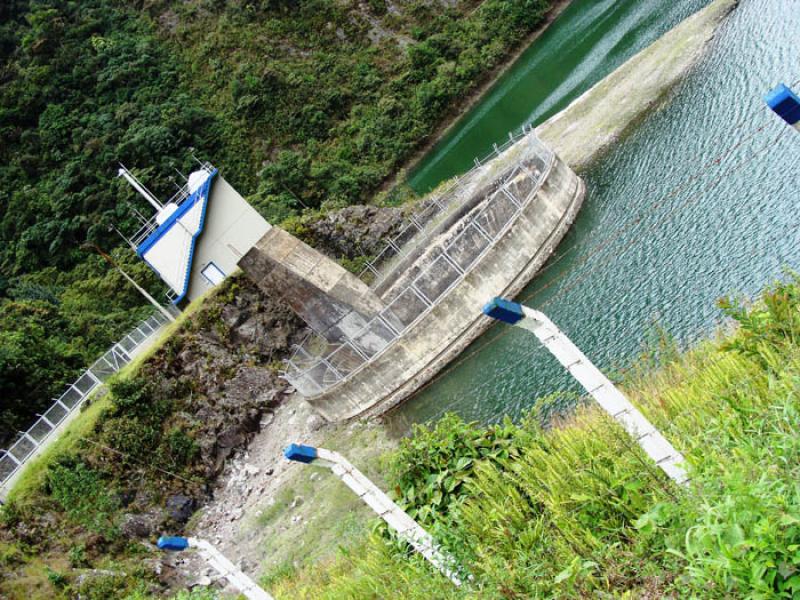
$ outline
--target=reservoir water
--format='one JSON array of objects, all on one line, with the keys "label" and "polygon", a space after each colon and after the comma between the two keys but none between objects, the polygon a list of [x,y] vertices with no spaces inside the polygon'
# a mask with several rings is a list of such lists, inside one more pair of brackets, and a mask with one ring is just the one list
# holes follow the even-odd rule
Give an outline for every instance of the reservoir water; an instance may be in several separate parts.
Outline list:
[{"label": "reservoir water", "polygon": [[[707,54],[661,108],[651,113],[631,134],[583,175],[588,187],[587,199],[574,227],[556,252],[557,257],[518,298],[542,309],[603,369],[623,368],[638,357],[655,330],[665,330],[684,345],[712,332],[722,318],[715,301],[726,294],[755,295],[768,282],[783,276],[785,267],[800,266],[800,214],[797,210],[797,170],[800,165],[800,134],[781,124],[763,104],[763,94],[777,83],[800,80],[797,41],[800,36],[800,13],[795,0],[745,0],[721,27]],[[411,184],[424,190],[466,168],[511,129],[527,122],[539,122],[560,109],[620,63],[707,2],[687,1],[575,1],[546,33],[536,41],[491,92],[451,132],[412,176]],[[517,416],[543,395],[575,388],[556,363],[527,333],[495,326],[472,345],[442,376],[390,416],[391,424],[400,429],[454,410],[466,419],[494,421],[507,414]]]},{"label": "reservoir water", "polygon": [[474,156],[482,157],[489,153],[493,143],[506,141],[508,132],[525,124],[539,124],[558,112],[640,50],[645,48],[678,23],[707,4],[709,0],[573,0],[553,24],[531,45],[482,98],[432,149],[409,175],[408,182],[418,193],[425,193],[443,181],[463,172],[472,166]]}]

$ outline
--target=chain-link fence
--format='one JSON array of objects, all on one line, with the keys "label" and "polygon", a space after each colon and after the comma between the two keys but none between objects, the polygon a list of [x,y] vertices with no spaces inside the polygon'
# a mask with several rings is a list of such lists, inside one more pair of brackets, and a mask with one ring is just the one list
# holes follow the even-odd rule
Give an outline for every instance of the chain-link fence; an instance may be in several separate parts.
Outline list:
[{"label": "chain-link fence", "polygon": [[[341,335],[334,341],[317,334],[312,335],[297,347],[287,366],[285,377],[305,396],[315,396],[353,374],[378,357],[401,335],[416,324],[471,271],[505,234],[519,216],[535,198],[553,163],[554,155],[529,129],[508,137],[509,141],[482,161],[476,161],[476,167],[424,203],[408,220],[401,232],[390,241],[386,248],[361,274],[362,278],[383,301],[385,307],[353,335]],[[506,152],[510,153],[495,164],[490,161]],[[463,216],[458,212],[461,206],[468,208]]]},{"label": "chain-link fence", "polygon": [[132,360],[132,356],[154,337],[169,320],[163,314],[157,312],[141,322],[94,363],[69,386],[61,396],[54,400],[54,404],[25,432],[20,432],[12,445],[6,451],[0,451],[0,487],[4,486],[22,467],[29,458],[44,444],[59,425],[74,411],[79,408],[89,395],[111,376]]}]

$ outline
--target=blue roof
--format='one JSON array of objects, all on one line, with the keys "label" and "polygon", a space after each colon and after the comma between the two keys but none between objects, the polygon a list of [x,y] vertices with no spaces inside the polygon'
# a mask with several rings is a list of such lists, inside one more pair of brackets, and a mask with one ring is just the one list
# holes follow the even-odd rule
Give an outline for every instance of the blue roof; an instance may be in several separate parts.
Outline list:
[{"label": "blue roof", "polygon": [[[219,170],[214,169],[204,183],[168,217],[165,221],[137,247],[136,253],[147,262],[143,255],[154,246],[177,222],[181,217],[199,202],[203,203],[199,227],[192,237],[186,269],[183,288],[177,297],[173,300],[173,304],[177,304],[184,299],[188,291],[189,279],[197,240],[203,231],[210,192],[212,182]],[[161,276],[155,268],[148,262],[147,264]]]}]

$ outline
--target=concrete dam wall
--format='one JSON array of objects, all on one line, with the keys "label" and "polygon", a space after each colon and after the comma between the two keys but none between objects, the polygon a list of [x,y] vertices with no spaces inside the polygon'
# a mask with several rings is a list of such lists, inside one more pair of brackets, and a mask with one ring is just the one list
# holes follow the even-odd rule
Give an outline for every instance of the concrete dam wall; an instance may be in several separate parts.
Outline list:
[{"label": "concrete dam wall", "polygon": [[381,414],[410,396],[491,325],[481,313],[483,304],[495,295],[514,296],[533,278],[567,232],[581,206],[586,191],[580,178],[530,131],[524,131],[468,173],[429,196],[410,217],[406,226],[387,246],[385,250],[356,277],[311,248],[275,228],[239,262],[247,274],[261,286],[279,290],[314,332],[296,351],[287,368],[286,377],[319,413],[332,422]]}]

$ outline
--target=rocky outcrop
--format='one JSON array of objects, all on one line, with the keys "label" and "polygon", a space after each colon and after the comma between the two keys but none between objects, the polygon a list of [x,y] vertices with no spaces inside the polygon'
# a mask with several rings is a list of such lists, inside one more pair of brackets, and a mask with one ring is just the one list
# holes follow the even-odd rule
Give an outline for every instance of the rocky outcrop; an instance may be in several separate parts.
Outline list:
[{"label": "rocky outcrop", "polygon": [[297,342],[303,325],[280,298],[266,295],[244,277],[238,277],[211,299],[192,320],[189,327],[181,331],[143,367],[144,371],[169,383],[171,387],[188,391],[188,396],[180,400],[185,422],[191,426],[193,439],[199,450],[204,479],[212,482],[223,468],[226,459],[238,448],[244,446],[259,429],[263,414],[280,404],[288,391],[286,382],[279,377],[280,361],[288,355],[291,345]]},{"label": "rocky outcrop", "polygon": [[363,205],[357,205],[330,212],[323,217],[305,224],[304,239],[313,247],[333,257],[342,257],[353,259],[363,255],[370,256],[380,252],[389,238],[399,232],[403,222],[403,212],[400,208],[379,207]]}]

